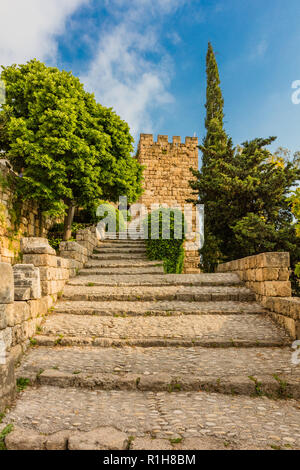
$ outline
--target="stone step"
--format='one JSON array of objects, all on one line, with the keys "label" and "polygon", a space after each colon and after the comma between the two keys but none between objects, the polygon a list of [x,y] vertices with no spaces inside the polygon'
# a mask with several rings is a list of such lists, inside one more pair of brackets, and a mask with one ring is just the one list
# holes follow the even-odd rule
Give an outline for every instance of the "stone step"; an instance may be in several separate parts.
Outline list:
[{"label": "stone step", "polygon": [[78,387],[101,390],[179,391],[206,391],[227,394],[255,395],[264,394],[277,398],[300,398],[300,366],[292,365],[291,360],[292,348],[262,348],[244,349],[229,348],[220,353],[220,349],[202,348],[150,348],[146,349],[127,347],[122,349],[89,347],[56,348],[40,347],[31,350],[17,371],[17,376],[30,379],[31,383],[62,387]]},{"label": "stone step", "polygon": [[168,301],[79,301],[71,300],[73,301],[62,300],[55,307],[55,312],[63,314],[82,315],[90,315],[106,317],[122,316],[143,317],[154,316],[169,317],[199,315],[260,315],[267,312],[262,306],[255,302],[240,302],[230,301],[210,302]]},{"label": "stone step", "polygon": [[83,269],[79,272],[80,276],[96,276],[100,275],[104,276],[124,275],[142,275],[147,274],[156,275],[160,275],[164,273],[164,269],[162,265],[158,266],[148,266],[126,267],[111,267],[109,266],[101,268],[99,267],[95,267]]},{"label": "stone step", "polygon": [[64,287],[63,299],[67,300],[82,301],[132,301],[136,300],[141,301],[150,301],[161,300],[193,302],[226,301],[233,301],[242,302],[255,301],[255,293],[244,287],[239,287],[207,286],[203,287],[177,286],[164,286],[160,287],[146,286],[125,287],[115,286],[92,286],[92,282],[89,286],[75,286],[69,285]]},{"label": "stone step", "polygon": [[146,262],[149,261],[147,257],[145,252],[133,253],[126,252],[118,253],[107,253],[103,251],[102,253],[96,253],[91,255],[90,260],[97,260],[104,261],[109,260],[116,261],[127,261],[131,260],[136,261],[142,261]]},{"label": "stone step", "polygon": [[108,277],[107,275],[88,275],[89,271],[83,276],[78,276],[70,280],[68,285],[79,286],[91,284],[95,286],[151,286],[155,287],[166,286],[238,286],[243,284],[237,275],[228,273],[208,274],[181,274],[183,275],[169,274],[157,275],[155,276],[146,274],[142,275],[126,274],[128,275],[118,274],[112,275]]},{"label": "stone step", "polygon": [[110,234],[106,233],[105,236],[105,240],[123,240],[121,241],[128,240],[133,240],[131,241],[141,240],[141,241],[145,240],[145,234],[141,232],[128,231],[126,238],[124,236],[117,234],[117,236],[114,234]]},{"label": "stone step", "polygon": [[146,247],[144,246],[132,247],[129,245],[125,245],[121,247],[108,246],[108,247],[104,245],[100,248],[98,248],[94,250],[94,254],[106,254],[110,253],[115,254],[124,254],[129,253],[138,254],[142,253],[142,254],[146,253]]},{"label": "stone step", "polygon": [[22,397],[4,418],[4,425],[14,424],[15,429],[5,440],[8,449],[71,449],[75,450],[92,449],[120,450],[128,448],[128,441],[132,449],[157,450],[161,449],[176,450],[217,449],[222,450],[230,448],[239,449],[265,449],[280,448],[300,449],[300,435],[299,428],[300,414],[299,403],[295,400],[272,400],[265,397],[233,396],[202,392],[174,392],[108,391],[42,386],[28,388],[22,393]]},{"label": "stone step", "polygon": [[100,246],[97,248],[106,247],[122,247],[126,246],[131,247],[144,247],[145,245],[145,240],[139,240],[123,239],[125,240],[119,239],[112,239],[108,240],[103,240],[100,242]]},{"label": "stone step", "polygon": [[264,315],[217,315],[158,317],[154,316],[144,317],[108,317],[62,314],[57,313],[49,316],[43,325],[41,333],[35,337],[37,344],[47,346],[59,345],[63,346],[84,345],[103,347],[139,346],[144,347],[190,346],[213,347],[273,347],[290,345],[290,338],[284,331]]},{"label": "stone step", "polygon": [[148,267],[163,267],[163,261],[150,261],[146,259],[128,259],[117,261],[119,260],[99,260],[89,259],[84,268],[122,268],[143,267],[141,268]]}]

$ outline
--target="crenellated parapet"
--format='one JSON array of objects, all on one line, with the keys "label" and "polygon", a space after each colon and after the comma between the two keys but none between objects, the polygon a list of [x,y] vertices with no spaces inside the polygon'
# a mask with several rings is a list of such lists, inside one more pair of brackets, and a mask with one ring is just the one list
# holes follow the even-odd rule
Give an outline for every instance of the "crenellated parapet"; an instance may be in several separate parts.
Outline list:
[{"label": "crenellated parapet", "polygon": [[168,135],[158,135],[157,137],[157,141],[154,141],[154,137],[153,134],[141,134],[140,137],[139,148],[140,146],[157,145],[171,145],[192,146],[197,147],[198,145],[198,137],[186,137],[185,139],[185,143],[181,143],[181,137],[179,136],[173,136],[170,140]]}]

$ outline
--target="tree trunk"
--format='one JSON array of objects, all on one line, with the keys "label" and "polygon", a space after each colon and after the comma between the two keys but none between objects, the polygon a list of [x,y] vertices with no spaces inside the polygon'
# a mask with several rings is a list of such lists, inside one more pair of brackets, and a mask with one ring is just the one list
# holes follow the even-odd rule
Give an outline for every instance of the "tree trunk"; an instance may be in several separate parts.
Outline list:
[{"label": "tree trunk", "polygon": [[73,202],[72,201],[68,201],[68,211],[64,219],[64,241],[68,241],[71,238],[72,234],[72,224],[74,216],[75,210],[75,206]]},{"label": "tree trunk", "polygon": [[43,237],[43,217],[42,212],[39,208],[39,237]]}]

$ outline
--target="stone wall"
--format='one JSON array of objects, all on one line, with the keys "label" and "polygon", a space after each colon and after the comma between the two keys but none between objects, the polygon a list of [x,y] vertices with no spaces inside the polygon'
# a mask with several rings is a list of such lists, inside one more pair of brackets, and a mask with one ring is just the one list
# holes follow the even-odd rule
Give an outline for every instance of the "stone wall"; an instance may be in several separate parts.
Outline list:
[{"label": "stone wall", "polygon": [[264,253],[257,255],[244,258],[219,265],[217,271],[222,273],[229,272],[233,272],[237,273],[247,286],[255,292],[257,301],[270,311],[270,316],[277,322],[286,328],[293,339],[300,339],[300,298],[292,296],[291,284],[289,279],[290,273],[290,258],[289,253],[280,252],[276,253]]},{"label": "stone wall", "polygon": [[5,160],[0,160],[0,261],[13,264],[20,261],[20,241],[22,237],[26,237],[45,236],[54,221],[43,219],[41,223],[38,205],[33,203],[16,201],[14,199],[14,181],[18,176],[11,170],[8,167]]},{"label": "stone wall", "polygon": [[[170,207],[179,207],[183,210],[185,205],[190,198],[194,199],[193,192],[188,182],[193,178],[189,168],[198,169],[198,138],[194,137],[186,137],[185,143],[181,143],[181,137],[173,137],[172,143],[168,143],[168,136],[158,136],[157,142],[153,142],[153,135],[147,134],[141,134],[138,147],[137,158],[140,163],[145,167],[144,172],[144,192],[138,202],[145,205],[150,213],[152,203],[160,205],[166,204]],[[187,255],[185,261],[184,272],[189,273],[194,273],[199,272],[198,266],[200,262],[198,249],[186,251]],[[193,214],[193,220],[190,229],[192,231],[196,231],[196,212],[194,209]]]},{"label": "stone wall", "polygon": [[[60,252],[64,257],[56,255],[55,250],[50,247],[47,238],[22,238],[21,243],[21,251],[23,258],[23,264],[17,264],[13,266],[7,263],[0,263],[0,395],[0,413],[10,403],[14,396],[16,388],[14,370],[15,365],[32,342],[31,338],[35,335],[44,318],[60,296],[69,278],[75,276],[77,271],[83,267],[88,258],[88,254],[98,243],[95,231],[93,228],[83,231],[80,242],[90,244],[89,249],[76,242],[62,242]],[[5,363],[1,363],[3,355],[3,345],[6,356]]]}]

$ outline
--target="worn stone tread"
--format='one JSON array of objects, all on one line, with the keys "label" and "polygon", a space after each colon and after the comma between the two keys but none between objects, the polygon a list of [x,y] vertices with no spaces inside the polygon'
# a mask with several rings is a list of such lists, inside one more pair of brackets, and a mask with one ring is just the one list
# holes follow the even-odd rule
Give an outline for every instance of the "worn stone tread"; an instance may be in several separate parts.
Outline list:
[{"label": "worn stone tread", "polygon": [[67,314],[55,314],[48,317],[42,328],[42,334],[36,336],[37,344],[49,345],[57,343],[63,345],[90,344],[107,347],[113,345],[119,346],[126,345],[163,346],[224,346],[228,347],[234,345],[248,347],[260,346],[269,347],[290,344],[290,340],[285,331],[266,317],[259,315],[206,315],[198,316],[154,317],[108,317],[86,316]]},{"label": "worn stone tread", "polygon": [[79,431],[86,432],[105,427],[112,427],[135,438],[150,437],[161,439],[184,439],[206,437],[220,438],[223,442],[232,443],[239,448],[260,448],[271,449],[272,445],[300,449],[300,409],[298,401],[271,400],[265,397],[230,396],[203,392],[182,392],[178,393],[129,391],[96,391],[74,388],[65,389],[49,386],[43,386],[36,388],[29,388],[23,392],[15,407],[10,410],[4,419],[4,423],[12,423],[16,426],[46,435],[64,431]]},{"label": "worn stone tread", "polygon": [[255,302],[219,301],[202,301],[198,302],[194,301],[136,301],[91,301],[61,300],[55,307],[55,312],[63,314],[86,315],[111,316],[165,316],[198,315],[244,315],[248,314],[255,315],[267,312],[261,305]]},{"label": "worn stone tread", "polygon": [[174,274],[163,274],[154,276],[150,274],[114,274],[109,276],[105,275],[97,275],[89,274],[91,270],[85,270],[85,276],[80,275],[70,280],[68,284],[73,286],[86,285],[90,283],[101,286],[152,286],[154,287],[169,286],[238,286],[243,284],[239,277],[235,274],[222,273],[214,274],[184,274],[180,275]]},{"label": "worn stone tread", "polygon": [[116,268],[146,267],[156,267],[163,266],[163,261],[150,261],[146,258],[144,259],[136,259],[114,260],[99,260],[89,259],[85,266],[87,268],[101,268],[101,267],[105,268],[109,267],[110,268],[116,267]]},{"label": "worn stone tread", "polygon": [[134,260],[136,263],[137,261],[144,262],[149,262],[149,260],[146,255],[146,252],[141,253],[110,253],[102,252],[104,253],[95,254],[91,255],[90,260],[108,261],[112,261],[112,265],[113,264],[117,261],[125,261]]},{"label": "worn stone tread", "polygon": [[145,240],[143,239],[139,239],[135,240],[127,239],[121,240],[123,239],[110,239],[108,240],[102,240],[97,248],[97,249],[101,249],[107,247],[114,247],[118,248],[127,247],[145,247]]},{"label": "worn stone tread", "polygon": [[157,275],[157,274],[162,275],[164,271],[163,265],[159,266],[138,266],[128,267],[122,266],[124,267],[109,266],[105,267],[100,267],[94,266],[91,268],[86,267],[85,269],[80,270],[80,276],[101,275],[112,276],[117,274],[128,275],[132,274],[135,275],[142,275],[146,274]]},{"label": "worn stone tread", "polygon": [[130,254],[128,253],[135,254],[142,254],[146,253],[146,247],[144,246],[139,246],[133,247],[129,245],[125,245],[122,247],[116,247],[109,245],[111,246],[104,246],[100,248],[98,248],[94,250],[94,254],[123,254]]},{"label": "worn stone tread", "polygon": [[249,350],[230,348],[223,351],[206,348],[176,348],[169,350],[162,348],[149,348],[149,349],[126,347],[122,349],[81,347],[57,348],[42,347],[30,350],[17,371],[17,376],[29,378],[33,383],[37,380],[40,384],[64,387],[73,386],[102,389],[169,391],[173,389],[217,391],[220,393],[257,394],[255,379],[259,384],[259,392],[266,393],[275,397],[282,396],[300,398],[300,365],[296,366],[291,363],[292,348],[254,348]]},{"label": "worn stone tread", "polygon": [[240,302],[255,301],[255,294],[250,290],[244,287],[210,286],[197,287],[183,286],[165,286],[161,287],[145,286],[126,287],[100,286],[74,286],[70,285],[64,287],[63,299],[69,300],[102,301],[134,301],[132,300],[145,301],[165,300],[174,301],[196,301],[200,302],[217,301],[236,301]]}]

